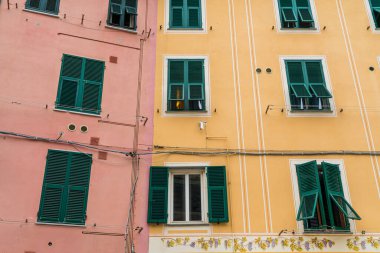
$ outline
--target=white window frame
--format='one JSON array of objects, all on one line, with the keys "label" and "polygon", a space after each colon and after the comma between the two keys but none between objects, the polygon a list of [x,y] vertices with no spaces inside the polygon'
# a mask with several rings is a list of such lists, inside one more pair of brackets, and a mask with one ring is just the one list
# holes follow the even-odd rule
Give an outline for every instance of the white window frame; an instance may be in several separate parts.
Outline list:
[{"label": "white window frame", "polygon": [[[290,117],[337,117],[335,102],[334,104],[334,96],[333,91],[331,85],[331,81],[329,73],[327,64],[327,60],[325,56],[309,56],[301,55],[299,56],[280,56],[281,76],[283,87],[287,116]],[[332,96],[329,100],[331,112],[305,111],[291,111],[291,107],[289,87],[287,77],[286,67],[285,60],[297,60],[301,61],[306,60],[320,60],[322,64],[323,72],[326,84],[326,87],[330,92]]]},{"label": "white window frame", "polygon": [[164,21],[164,31],[165,33],[178,34],[203,34],[208,33],[207,27],[206,12],[207,14],[206,5],[206,0],[201,0],[202,27],[197,29],[185,28],[183,29],[179,28],[173,29],[169,29],[170,23],[170,0],[165,0]]},{"label": "white window frame", "polygon": [[[164,56],[163,72],[163,76],[162,80],[163,84],[162,97],[162,116],[171,117],[210,117],[211,115],[210,107],[211,103],[210,88],[209,63],[209,59],[208,56],[193,56],[195,55],[187,56],[180,56]],[[205,94],[205,112],[189,111],[168,111],[167,98],[168,100],[168,64],[169,60],[178,60],[176,59],[182,60],[186,60],[199,59],[204,60],[204,64]]]},{"label": "white window frame", "polygon": [[[348,181],[345,169],[344,162],[342,159],[290,159],[290,170],[292,183],[295,212],[294,218],[298,217],[297,216],[300,203],[298,179],[296,171],[296,165],[316,160],[318,165],[322,162],[326,162],[339,165],[339,167],[341,174],[341,178],[344,194],[345,199],[351,204],[350,195],[348,185]],[[303,221],[297,221],[297,233],[304,233],[304,226]],[[352,233],[356,233],[356,224],[352,219],[348,219],[350,224],[350,230]]]},{"label": "white window frame", "polygon": [[300,28],[282,28],[280,13],[279,0],[273,0],[275,15],[276,22],[277,32],[282,33],[303,33],[301,34],[309,33],[313,34],[320,33],[320,26],[318,20],[318,19],[315,2],[314,0],[309,0],[310,6],[314,20],[314,28],[306,28],[308,29]]},{"label": "white window frame", "polygon": [[363,0],[366,7],[367,16],[368,16],[371,29],[373,33],[380,34],[380,28],[376,28],[374,17],[373,18],[371,7],[369,1],[371,0]]},{"label": "white window frame", "polygon": [[[208,216],[208,197],[207,186],[206,167],[209,166],[209,162],[166,162],[165,166],[169,168],[169,178],[168,201],[168,225],[209,225]],[[172,204],[173,200],[173,182],[172,175],[177,174],[181,174],[185,174],[183,173],[201,174],[201,185],[202,207],[202,221],[183,222],[173,221],[173,214],[172,210],[173,210]]]}]

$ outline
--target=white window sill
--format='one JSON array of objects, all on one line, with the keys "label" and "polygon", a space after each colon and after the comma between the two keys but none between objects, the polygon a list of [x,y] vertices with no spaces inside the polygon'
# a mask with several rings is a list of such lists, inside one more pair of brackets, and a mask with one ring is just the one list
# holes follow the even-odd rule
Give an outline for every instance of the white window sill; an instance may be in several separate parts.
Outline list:
[{"label": "white window sill", "polygon": [[309,33],[311,34],[320,33],[320,31],[319,27],[309,28],[281,28],[277,30],[281,33]]},{"label": "white window sill", "polygon": [[207,32],[206,28],[205,27],[199,28],[172,28],[166,27],[165,29],[165,33],[172,34],[206,34]]},{"label": "white window sill", "polygon": [[166,224],[167,226],[178,227],[195,226],[210,226],[210,223],[200,222],[189,222],[173,223],[174,222]]},{"label": "white window sill", "polygon": [[164,111],[163,116],[168,117],[207,117],[211,116],[210,112],[207,110],[203,111]]},{"label": "white window sill", "polygon": [[58,226],[74,227],[77,227],[86,228],[86,225],[81,225],[69,224],[59,223],[55,223],[39,222],[35,222],[36,225],[43,225]]},{"label": "white window sill", "polygon": [[336,117],[337,115],[335,110],[331,110],[333,111],[324,112],[312,111],[288,111],[287,114],[288,117]]},{"label": "white window sill", "polygon": [[72,111],[60,109],[55,109],[57,108],[53,109],[53,111],[63,112],[77,114],[89,116],[94,117],[101,118],[101,115],[87,113],[79,112]]},{"label": "white window sill", "polygon": [[23,11],[33,13],[39,14],[52,17],[56,18],[60,18],[58,14],[54,14],[40,11],[36,10],[27,9],[23,9]]},{"label": "white window sill", "polygon": [[105,25],[105,28],[117,30],[127,32],[134,34],[135,34],[139,33],[135,30],[125,28],[109,25]]}]

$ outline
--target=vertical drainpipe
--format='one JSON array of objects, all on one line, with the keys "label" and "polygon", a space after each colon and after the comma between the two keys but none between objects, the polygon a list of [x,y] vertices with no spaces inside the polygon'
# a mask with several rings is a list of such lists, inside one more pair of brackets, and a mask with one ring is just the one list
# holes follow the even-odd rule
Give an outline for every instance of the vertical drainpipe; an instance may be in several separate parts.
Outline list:
[{"label": "vertical drainpipe", "polygon": [[144,44],[147,39],[147,33],[148,11],[148,0],[146,0],[145,15],[145,23],[144,28],[140,42],[140,47],[139,64],[138,75],[137,98],[136,106],[134,135],[133,144],[132,166],[131,177],[130,205],[129,208],[128,219],[126,228],[125,249],[125,253],[134,253],[134,239],[133,235],[134,219],[134,201],[136,186],[138,181],[139,171],[139,158],[136,154],[138,153],[139,137],[139,129],[141,117],[140,113],[141,107],[141,94],[142,78],[142,74],[144,50]]}]

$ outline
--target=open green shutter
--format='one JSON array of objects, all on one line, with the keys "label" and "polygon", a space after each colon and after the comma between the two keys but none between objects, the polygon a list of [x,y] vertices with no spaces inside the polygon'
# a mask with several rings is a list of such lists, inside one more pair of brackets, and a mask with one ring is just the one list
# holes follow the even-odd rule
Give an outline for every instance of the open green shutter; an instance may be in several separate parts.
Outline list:
[{"label": "open green shutter", "polygon": [[149,198],[148,209],[148,223],[167,223],[168,211],[167,213],[168,205],[168,178],[169,176],[167,167],[151,167],[150,170]]},{"label": "open green shutter", "polygon": [[223,166],[211,166],[207,168],[207,172],[206,170],[207,175],[208,193],[208,217],[210,223],[225,223],[229,221],[228,208],[227,187],[226,172],[226,168]]},{"label": "open green shutter", "polygon": [[311,93],[308,90],[305,84],[290,84],[291,91],[292,91],[297,98],[308,98],[312,97]]},{"label": "open green shutter", "polygon": [[301,22],[312,22],[314,21],[312,16],[311,11],[309,8],[298,8],[298,14],[300,18]]},{"label": "open green shutter", "polygon": [[288,8],[284,7],[286,8],[281,8],[281,11],[283,19],[286,22],[296,22],[297,20],[297,19],[292,8]]},{"label": "open green shutter", "polygon": [[326,87],[324,84],[310,84],[310,87],[312,91],[317,98],[332,98],[332,96],[330,92]]},{"label": "open green shutter", "polygon": [[314,218],[315,216],[318,200],[322,198],[318,173],[318,169],[316,161],[313,161],[302,164],[296,165],[296,169],[299,189],[300,199],[300,206],[297,215],[297,220],[305,220]]},{"label": "open green shutter", "polygon": [[328,201],[330,212],[332,212],[332,206],[335,205],[342,211],[346,218],[350,219],[361,220],[360,216],[356,212],[345,198],[341,179],[341,175],[339,165],[322,162],[322,165],[325,183],[326,193],[329,200]]},{"label": "open green shutter", "polygon": [[90,154],[75,153],[71,153],[71,162],[69,167],[68,188],[66,209],[65,216],[65,223],[76,224],[80,225],[85,223],[88,192],[90,176],[92,162],[92,158]]},{"label": "open green shutter", "polygon": [[45,173],[40,203],[40,208],[38,214],[38,221],[45,222],[59,223],[62,220],[64,188],[65,184],[67,168],[69,158],[68,153],[61,151],[49,150],[48,152],[46,164]]}]

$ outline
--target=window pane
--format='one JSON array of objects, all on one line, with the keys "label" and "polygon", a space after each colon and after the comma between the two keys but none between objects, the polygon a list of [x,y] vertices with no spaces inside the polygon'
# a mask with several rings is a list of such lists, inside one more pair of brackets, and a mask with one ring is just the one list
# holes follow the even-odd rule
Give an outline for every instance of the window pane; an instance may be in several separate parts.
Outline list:
[{"label": "window pane", "polygon": [[296,3],[297,7],[309,7],[309,0],[296,0]]},{"label": "window pane", "polygon": [[39,8],[40,0],[30,0],[29,5],[31,6],[29,7],[35,8]]},{"label": "window pane", "polygon": [[283,7],[292,7],[292,0],[279,0],[280,2],[280,6]]},{"label": "window pane", "polygon": [[46,7],[46,11],[53,12],[57,11],[56,10],[56,8],[57,0],[48,0],[47,3]]},{"label": "window pane", "polygon": [[176,221],[186,221],[186,209],[185,188],[185,175],[174,175],[173,178],[174,183],[173,184],[173,220]]},{"label": "window pane", "polygon": [[190,221],[201,221],[202,219],[202,214],[201,193],[201,188],[200,175],[189,175],[189,185],[190,183],[189,189],[190,193],[189,191],[190,197],[189,195],[190,209]]},{"label": "window pane", "polygon": [[380,7],[380,0],[371,0],[372,6],[373,7]]}]

